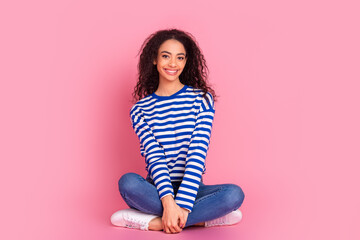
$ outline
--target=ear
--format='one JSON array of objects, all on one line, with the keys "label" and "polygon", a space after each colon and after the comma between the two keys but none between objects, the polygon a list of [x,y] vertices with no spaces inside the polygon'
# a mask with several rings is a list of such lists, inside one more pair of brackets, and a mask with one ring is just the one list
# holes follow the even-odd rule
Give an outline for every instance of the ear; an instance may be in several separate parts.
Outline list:
[{"label": "ear", "polygon": [[153,62],[154,66],[155,65],[157,64],[155,59]]}]

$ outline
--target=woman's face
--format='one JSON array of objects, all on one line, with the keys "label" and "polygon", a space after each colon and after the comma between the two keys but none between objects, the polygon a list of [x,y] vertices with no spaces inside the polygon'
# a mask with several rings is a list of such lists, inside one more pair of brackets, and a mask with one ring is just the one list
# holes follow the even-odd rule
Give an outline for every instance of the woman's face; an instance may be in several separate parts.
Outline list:
[{"label": "woman's face", "polygon": [[157,59],[152,63],[157,65],[157,69],[159,73],[159,82],[169,82],[180,81],[179,77],[185,66],[187,60],[186,55],[185,49],[182,43],[174,39],[170,39],[163,42],[160,46],[158,52]]}]

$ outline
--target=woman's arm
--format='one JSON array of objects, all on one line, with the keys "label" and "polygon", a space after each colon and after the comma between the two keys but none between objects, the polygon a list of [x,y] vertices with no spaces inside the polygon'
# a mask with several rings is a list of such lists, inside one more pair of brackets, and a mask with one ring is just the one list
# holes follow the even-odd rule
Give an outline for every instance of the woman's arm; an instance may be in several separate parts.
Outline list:
[{"label": "woman's arm", "polygon": [[147,165],[147,168],[151,176],[158,191],[160,199],[168,195],[174,197],[174,193],[173,188],[171,182],[165,154],[163,147],[158,143],[151,129],[147,123],[143,115],[140,107],[136,104],[130,109],[130,114],[132,126],[140,141],[142,154],[145,158],[145,161]]},{"label": "woman's arm", "polygon": [[[205,160],[209,146],[212,127],[215,111],[215,107],[212,95],[209,93],[207,93],[205,98],[203,98],[201,104],[199,112],[197,116],[195,127],[194,131],[191,137],[189,148],[187,153],[184,177],[180,185],[176,196],[175,201],[179,206],[188,210],[191,212],[195,201],[198,189],[204,169],[205,164]],[[209,101],[206,100],[206,96],[207,97]]]}]

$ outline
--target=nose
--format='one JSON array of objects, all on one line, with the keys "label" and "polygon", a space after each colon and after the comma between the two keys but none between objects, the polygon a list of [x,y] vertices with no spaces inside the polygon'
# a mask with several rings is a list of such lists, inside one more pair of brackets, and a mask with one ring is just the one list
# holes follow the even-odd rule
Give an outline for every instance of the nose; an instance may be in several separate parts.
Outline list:
[{"label": "nose", "polygon": [[176,62],[174,58],[172,58],[171,60],[170,58],[169,66],[175,67],[176,66]]}]

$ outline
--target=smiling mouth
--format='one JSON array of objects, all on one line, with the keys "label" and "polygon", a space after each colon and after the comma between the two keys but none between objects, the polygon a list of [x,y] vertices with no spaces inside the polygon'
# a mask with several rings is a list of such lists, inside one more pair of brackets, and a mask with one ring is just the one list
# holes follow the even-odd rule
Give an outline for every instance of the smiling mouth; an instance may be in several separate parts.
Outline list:
[{"label": "smiling mouth", "polygon": [[169,75],[176,75],[179,70],[175,70],[165,69],[163,70]]}]

